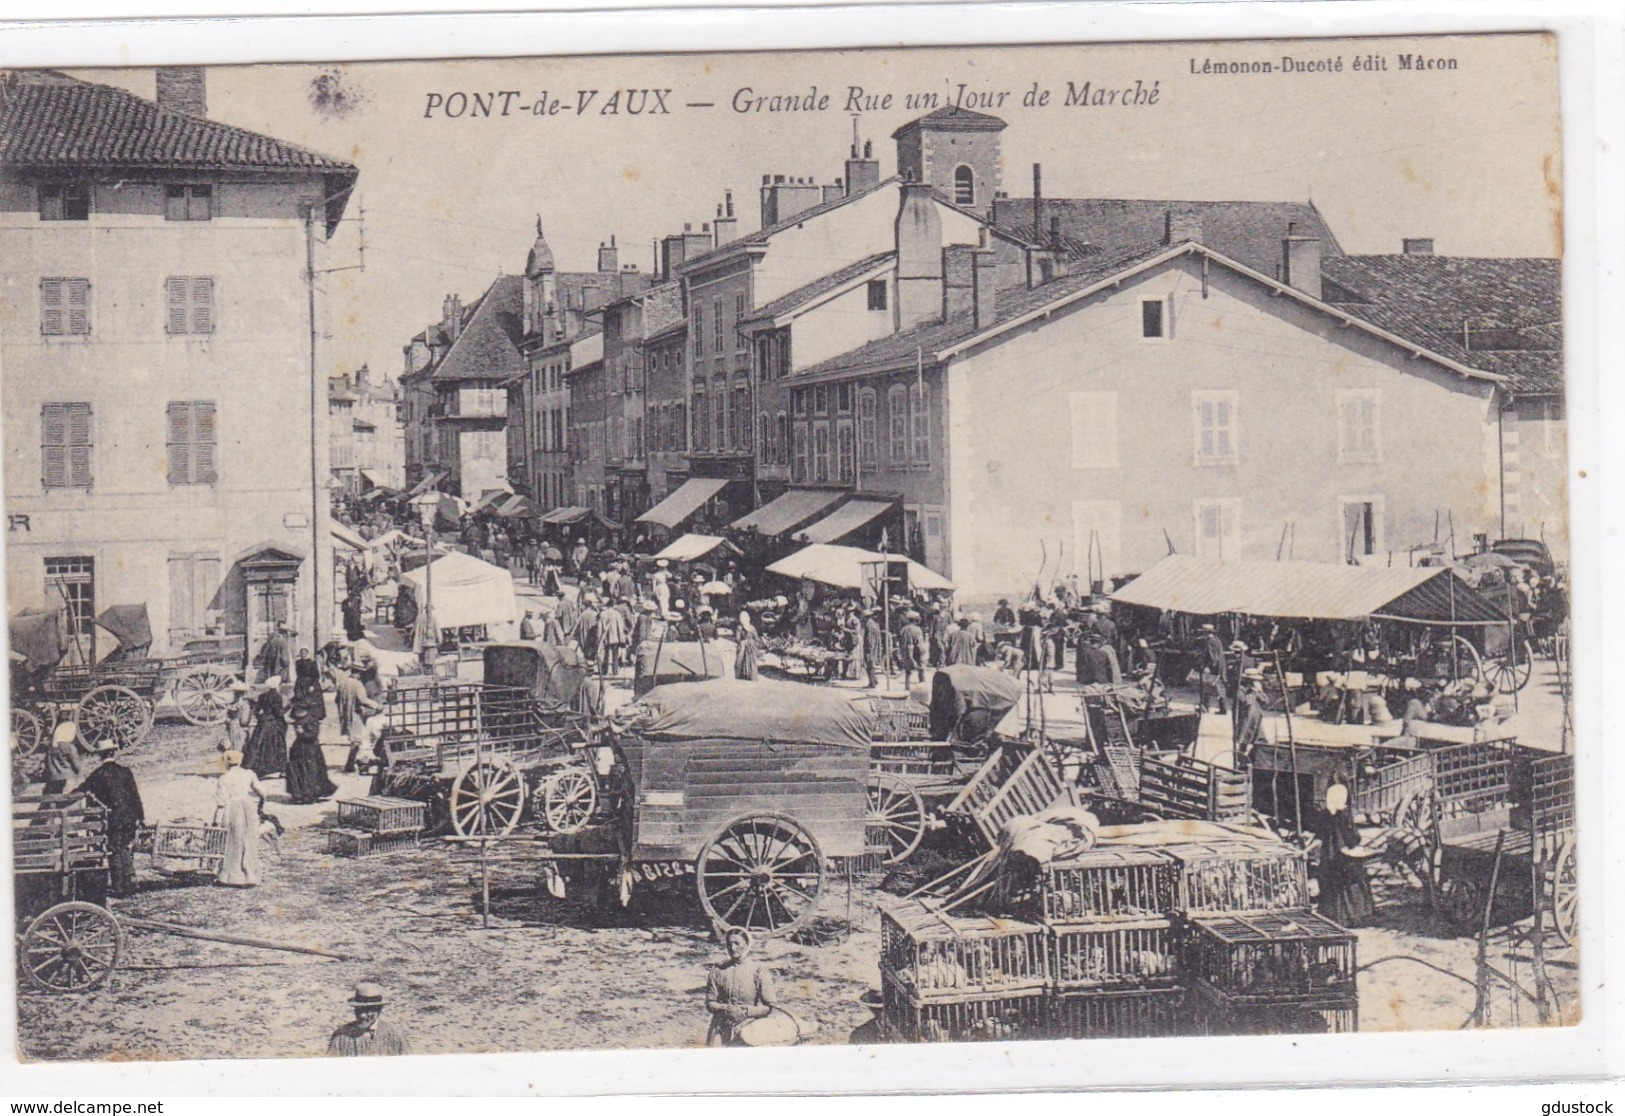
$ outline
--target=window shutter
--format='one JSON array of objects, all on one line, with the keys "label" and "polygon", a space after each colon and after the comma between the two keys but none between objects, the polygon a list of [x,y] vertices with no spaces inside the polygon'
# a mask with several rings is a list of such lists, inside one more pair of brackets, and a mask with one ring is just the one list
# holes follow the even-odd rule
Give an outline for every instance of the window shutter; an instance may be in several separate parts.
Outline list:
[{"label": "window shutter", "polygon": [[63,289],[65,281],[58,279],[43,279],[41,283],[41,333],[47,335],[61,335],[64,331],[64,306]]},{"label": "window shutter", "polygon": [[169,453],[168,482],[172,485],[183,485],[190,482],[191,470],[190,439],[190,406],[184,403],[171,403],[168,408],[168,433],[167,437]]},{"label": "window shutter", "polygon": [[89,404],[68,404],[66,408],[67,458],[67,482],[70,486],[89,488],[92,482],[91,467],[91,409]]},{"label": "window shutter", "polygon": [[191,282],[191,310],[190,333],[213,333],[213,280],[209,278],[194,278]]},{"label": "window shutter", "polygon": [[216,408],[214,402],[198,402],[192,404],[193,414],[193,446],[194,484],[216,484]]},{"label": "window shutter", "polygon": [[188,281],[184,278],[172,277],[166,280],[166,292],[167,308],[166,331],[171,334],[183,334],[187,333],[188,317],[187,307]]},{"label": "window shutter", "polygon": [[67,325],[66,332],[70,334],[81,335],[90,333],[88,291],[90,286],[87,279],[71,279],[63,281],[67,291]]},{"label": "window shutter", "polygon": [[194,610],[193,561],[191,555],[171,555],[168,560],[170,615],[170,629],[173,636],[180,636],[194,631],[197,626]]},{"label": "window shutter", "polygon": [[42,484],[47,489],[67,487],[66,408],[63,404],[46,404],[42,411]]}]

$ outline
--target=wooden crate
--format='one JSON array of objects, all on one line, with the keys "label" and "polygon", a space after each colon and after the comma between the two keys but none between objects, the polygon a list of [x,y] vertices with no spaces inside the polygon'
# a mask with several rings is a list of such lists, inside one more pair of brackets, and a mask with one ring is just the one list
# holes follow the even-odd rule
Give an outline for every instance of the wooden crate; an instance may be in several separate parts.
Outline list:
[{"label": "wooden crate", "polygon": [[1284,996],[1267,999],[1237,1000],[1199,981],[1194,981],[1191,994],[1191,1011],[1196,1033],[1203,1036],[1331,1034],[1358,1032],[1358,997],[1352,992],[1313,996]]},{"label": "wooden crate", "polygon": [[1194,1033],[1188,991],[1176,985],[1167,987],[1059,993],[1049,998],[1048,1037],[1059,1039],[1136,1038],[1173,1037]]},{"label": "wooden crate", "polygon": [[1310,910],[1297,910],[1228,915],[1198,915],[1184,920],[1181,927],[1181,949],[1188,974],[1238,1003],[1290,996],[1328,995],[1354,992],[1357,963],[1355,935]]},{"label": "wooden crate", "polygon": [[337,819],[340,827],[362,831],[382,836],[420,833],[425,827],[426,807],[423,803],[407,799],[383,796],[370,796],[357,799],[339,800],[337,804]]},{"label": "wooden crate", "polygon": [[1148,754],[1142,759],[1139,785],[1140,803],[1166,817],[1225,822],[1246,822],[1251,815],[1251,779],[1248,773],[1229,770],[1182,754],[1160,757]]},{"label": "wooden crate", "polygon": [[951,742],[915,741],[876,741],[870,745],[870,766],[872,770],[903,776],[952,776],[957,765]]},{"label": "wooden crate", "polygon": [[327,850],[330,855],[352,858],[357,858],[378,855],[417,847],[417,834],[381,835],[354,829],[335,828],[328,830],[328,845]]},{"label": "wooden crate", "polygon": [[1063,992],[1131,986],[1144,988],[1170,985],[1176,981],[1181,967],[1172,925],[1167,917],[1131,922],[1118,921],[1053,924],[1047,927],[1050,972],[1055,988]]},{"label": "wooden crate", "polygon": [[105,809],[87,795],[19,796],[13,800],[13,869],[17,874],[90,872],[107,869],[109,863]]},{"label": "wooden crate", "polygon": [[898,699],[871,697],[868,702],[876,720],[872,738],[878,742],[928,741],[930,737],[929,720],[929,709],[908,699]]},{"label": "wooden crate", "polygon": [[963,994],[952,999],[926,1002],[899,984],[892,974],[882,970],[882,1010],[879,1019],[882,1034],[890,1041],[907,1042],[1004,1041],[1045,1037],[1049,998],[1042,988],[988,995]]},{"label": "wooden crate", "polygon": [[227,836],[226,827],[194,823],[157,823],[138,836],[137,848],[151,855],[155,867],[163,871],[217,873],[224,861]]},{"label": "wooden crate", "polygon": [[1179,889],[1175,910],[1188,914],[1240,912],[1303,909],[1309,906],[1307,859],[1303,851],[1279,842],[1236,840],[1222,840],[1169,846],[1164,849],[1180,864]]},{"label": "wooden crate", "polygon": [[921,1002],[1044,988],[1048,982],[1044,927],[1000,918],[943,913],[918,900],[883,900],[881,926],[881,970]]},{"label": "wooden crate", "polygon": [[1016,917],[1043,922],[1065,922],[1118,919],[1136,920],[1164,916],[1175,908],[1178,893],[1179,865],[1172,857],[1156,849],[1098,847],[1080,855],[1038,867],[1035,872],[1013,858],[1004,858],[995,888],[995,908]]}]

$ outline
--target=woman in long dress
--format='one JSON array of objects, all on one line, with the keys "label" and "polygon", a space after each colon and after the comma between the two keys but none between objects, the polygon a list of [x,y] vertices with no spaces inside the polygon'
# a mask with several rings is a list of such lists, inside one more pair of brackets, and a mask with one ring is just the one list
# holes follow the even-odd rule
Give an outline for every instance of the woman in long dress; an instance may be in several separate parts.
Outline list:
[{"label": "woman in long dress", "polygon": [[223,860],[216,883],[234,887],[253,887],[260,883],[259,840],[259,815],[265,792],[253,771],[243,766],[243,753],[229,750],[225,755],[227,769],[217,782],[215,792],[217,809],[216,823],[226,826],[226,840]]},{"label": "woman in long dress", "polygon": [[1319,887],[1319,909],[1325,917],[1347,928],[1358,928],[1369,924],[1374,914],[1374,902],[1359,833],[1347,808],[1348,792],[1346,785],[1335,783],[1327,788],[1324,810],[1316,810],[1310,820],[1310,827],[1321,842],[1320,861],[1316,876]]},{"label": "woman in long dress", "polygon": [[741,680],[756,680],[758,671],[758,646],[757,633],[748,611],[742,611],[739,615],[739,624],[736,636],[736,650],[735,677]]},{"label": "woman in long dress", "polygon": [[289,714],[295,728],[295,738],[289,753],[287,777],[287,787],[290,800],[296,804],[312,804],[332,796],[338,790],[327,775],[326,760],[319,741],[321,726],[326,717],[326,704],[320,685],[318,667],[313,659],[300,659],[296,664],[296,683]]},{"label": "woman in long dress", "polygon": [[268,681],[266,690],[254,702],[255,724],[244,751],[244,766],[261,779],[282,775],[287,768],[287,718],[279,688],[280,680],[274,678]]}]

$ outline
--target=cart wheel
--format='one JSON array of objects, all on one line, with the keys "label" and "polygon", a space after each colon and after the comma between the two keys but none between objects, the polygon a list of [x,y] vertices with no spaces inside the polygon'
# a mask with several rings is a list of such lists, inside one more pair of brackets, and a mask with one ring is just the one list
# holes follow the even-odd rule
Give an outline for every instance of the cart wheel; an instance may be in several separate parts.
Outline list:
[{"label": "cart wheel", "polygon": [[208,726],[224,723],[226,711],[232,699],[233,675],[221,667],[204,665],[192,668],[178,679],[174,687],[174,698],[181,715],[193,725]]},{"label": "cart wheel", "polygon": [[110,911],[90,903],[68,902],[49,908],[30,924],[24,934],[21,949],[22,968],[29,982],[39,989],[48,992],[85,992],[100,986],[116,967],[123,947],[122,929]]},{"label": "cart wheel", "polygon": [[1464,637],[1457,635],[1451,637],[1451,646],[1456,665],[1457,676],[1462,680],[1477,682],[1485,680],[1485,671],[1482,658],[1476,647]]},{"label": "cart wheel", "polygon": [[543,781],[539,795],[542,813],[551,832],[568,835],[579,832],[591,819],[598,805],[597,785],[588,773],[580,769],[568,768],[552,775]]},{"label": "cart wheel", "polygon": [[134,691],[122,686],[106,685],[93,689],[79,702],[75,718],[81,738],[91,746],[108,739],[114,740],[120,749],[128,749],[146,739],[153,726],[153,706]]},{"label": "cart wheel", "polygon": [[453,827],[460,836],[505,836],[517,828],[523,808],[525,789],[519,773],[508,760],[500,758],[477,761],[458,775],[450,790],[449,809]]},{"label": "cart wheel", "polygon": [[917,849],[926,831],[926,814],[923,800],[916,788],[894,775],[887,773],[870,773],[867,791],[869,809],[866,821],[867,843],[874,848],[885,848],[887,856],[881,862],[888,866],[902,862]]},{"label": "cart wheel", "polygon": [[1576,848],[1574,840],[1571,836],[1563,842],[1550,875],[1550,902],[1554,928],[1564,944],[1572,946],[1577,942],[1579,929],[1578,910],[1578,881]]},{"label": "cart wheel", "polygon": [[823,855],[815,839],[799,822],[780,814],[763,814],[744,816],[725,825],[702,848],[696,862],[696,883],[702,907],[716,925],[724,929],[742,928],[771,935],[790,933],[812,918],[826,876]]},{"label": "cart wheel", "polygon": [[1520,690],[1531,680],[1533,665],[1533,650],[1526,639],[1511,640],[1503,653],[1485,664],[1485,681],[1494,687],[1497,693],[1512,693]]},{"label": "cart wheel", "polygon": [[1455,936],[1474,936],[1482,926],[1485,902],[1485,890],[1478,881],[1461,877],[1450,877],[1443,881],[1438,890],[1438,905],[1448,930]]},{"label": "cart wheel", "polygon": [[37,754],[46,738],[46,730],[40,718],[31,710],[14,707],[11,711],[11,744],[14,757],[30,757]]},{"label": "cart wheel", "polygon": [[1432,789],[1409,791],[1394,809],[1391,820],[1392,828],[1422,836],[1431,845],[1433,840],[1435,809],[1434,795]]}]

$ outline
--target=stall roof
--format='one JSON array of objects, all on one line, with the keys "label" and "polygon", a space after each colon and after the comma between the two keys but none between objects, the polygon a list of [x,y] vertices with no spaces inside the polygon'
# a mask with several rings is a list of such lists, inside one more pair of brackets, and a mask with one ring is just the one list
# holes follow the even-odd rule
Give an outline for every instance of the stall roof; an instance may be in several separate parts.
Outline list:
[{"label": "stall roof", "polygon": [[494,508],[503,503],[513,495],[510,489],[503,488],[486,491],[470,509],[470,514],[476,514],[485,510]]},{"label": "stall roof", "polygon": [[559,525],[570,524],[580,521],[588,515],[588,509],[580,506],[566,506],[552,509],[539,518],[539,522],[546,524],[555,524]]},{"label": "stall roof", "polygon": [[438,485],[448,474],[444,471],[435,471],[426,476],[409,490],[409,496],[419,496]]},{"label": "stall roof", "polygon": [[852,500],[801,532],[797,537],[811,543],[836,543],[892,509],[895,505],[890,502],[862,500]]},{"label": "stall roof", "polygon": [[[853,547],[815,543],[767,567],[768,572],[795,579],[805,578],[824,584],[846,589],[862,589],[867,581],[865,568],[881,562],[907,560],[898,555],[885,555]],[[910,589],[949,590],[954,589],[953,583],[919,563],[907,559]]]},{"label": "stall roof", "polygon": [[848,691],[781,681],[717,679],[710,681],[659,686],[647,693],[636,706],[637,732],[650,741],[723,739],[801,742],[868,751],[872,737],[872,714],[852,701]]},{"label": "stall roof", "polygon": [[736,530],[754,530],[767,537],[777,537],[793,530],[817,517],[845,497],[842,492],[814,489],[792,488],[772,501],[730,524],[730,528]]},{"label": "stall roof", "polygon": [[1223,564],[1172,554],[1144,574],[1112,593],[1116,602],[1200,615],[1230,613],[1296,619],[1353,620],[1371,617],[1439,624],[1481,624],[1507,621],[1504,614],[1447,567],[1366,567],[1305,562],[1242,562]]},{"label": "stall roof", "polygon": [[350,527],[333,519],[330,523],[332,537],[350,549],[363,552],[370,549],[371,544]]},{"label": "stall roof", "polygon": [[376,489],[386,489],[391,487],[385,474],[379,470],[371,468],[363,468],[358,471],[360,476]]},{"label": "stall roof", "polygon": [[727,479],[709,478],[690,478],[659,503],[638,517],[637,522],[650,523],[669,528],[675,528],[691,517],[728,484]]},{"label": "stall roof", "polygon": [[496,510],[497,515],[504,518],[526,517],[534,513],[534,504],[525,495],[513,495],[502,503]]},{"label": "stall roof", "polygon": [[655,559],[664,559],[674,562],[684,562],[698,560],[720,547],[734,554],[739,554],[738,548],[722,537],[697,534],[685,534],[671,543],[655,555]]},{"label": "stall roof", "polygon": [[435,623],[442,628],[514,623],[519,615],[512,576],[508,571],[461,552],[452,552],[433,561],[427,574],[422,567],[402,574],[402,586],[410,586],[414,597],[426,592],[426,582],[432,574],[432,603]]}]

